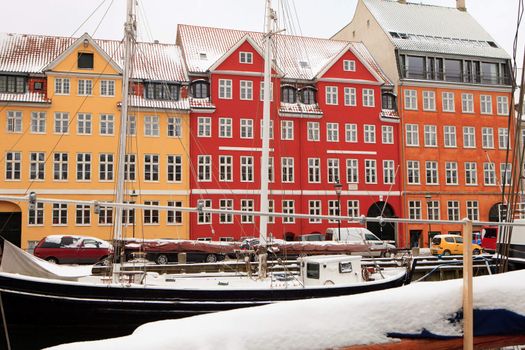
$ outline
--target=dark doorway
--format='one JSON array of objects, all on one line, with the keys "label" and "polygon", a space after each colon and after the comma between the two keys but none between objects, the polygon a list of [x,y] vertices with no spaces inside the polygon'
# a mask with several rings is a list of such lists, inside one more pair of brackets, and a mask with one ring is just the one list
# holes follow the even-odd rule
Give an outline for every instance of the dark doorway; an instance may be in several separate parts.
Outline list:
[{"label": "dark doorway", "polygon": [[410,230],[410,246],[411,248],[416,247],[422,247],[422,241],[421,243],[422,235],[422,230]]},{"label": "dark doorway", "polygon": [[294,241],[295,237],[295,234],[292,232],[286,232],[284,236],[285,241]]},{"label": "dark doorway", "polygon": [[4,238],[18,247],[21,247],[21,225],[22,217],[21,212],[0,212],[0,236]]},{"label": "dark doorway", "polygon": [[492,222],[498,222],[503,221],[504,218],[505,220],[506,214],[506,207],[507,206],[502,203],[496,203],[490,208],[489,213],[489,221]]},{"label": "dark doorway", "polygon": [[[396,241],[396,227],[394,223],[383,223],[383,225],[376,222],[367,222],[367,228],[382,240],[389,240]],[[383,201],[379,201],[374,203],[368,210],[367,217],[376,217],[380,216],[388,218],[396,217],[394,211],[391,205]]]}]

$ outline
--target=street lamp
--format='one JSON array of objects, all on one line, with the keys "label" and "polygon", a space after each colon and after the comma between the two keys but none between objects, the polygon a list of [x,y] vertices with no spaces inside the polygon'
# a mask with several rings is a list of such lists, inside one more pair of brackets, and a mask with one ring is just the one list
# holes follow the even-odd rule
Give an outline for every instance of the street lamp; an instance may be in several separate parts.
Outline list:
[{"label": "street lamp", "polygon": [[[340,198],[342,190],[342,186],[343,187],[339,180],[340,179],[336,179],[336,183],[334,184],[334,188],[337,196],[338,208],[338,216],[340,216],[341,215],[340,210],[341,207],[340,202]],[[338,234],[340,240],[341,238],[340,231],[341,225],[341,221],[339,217],[338,222]]]},{"label": "street lamp", "polygon": [[[133,215],[132,230],[133,238],[135,238],[135,226],[136,216],[135,207],[133,207],[133,212],[132,210]],[[135,190],[132,190],[131,194],[130,195],[132,204],[135,204],[135,198],[139,196],[138,195]]]},{"label": "street lamp", "polygon": [[[428,193],[425,195],[425,199],[427,204],[427,217],[430,221],[430,208],[432,196]],[[428,226],[428,242],[430,248],[431,241],[430,237],[431,233],[431,224],[429,221]]]}]

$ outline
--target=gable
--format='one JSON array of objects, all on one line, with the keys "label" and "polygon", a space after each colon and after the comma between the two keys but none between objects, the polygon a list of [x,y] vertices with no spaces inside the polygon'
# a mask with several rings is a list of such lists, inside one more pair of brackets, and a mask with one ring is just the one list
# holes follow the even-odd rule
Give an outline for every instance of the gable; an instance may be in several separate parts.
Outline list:
[{"label": "gable", "polygon": [[[216,70],[236,71],[249,72],[256,72],[260,73],[264,72],[264,59],[256,49],[247,41],[243,43],[220,63],[215,69]],[[245,59],[247,55],[251,55],[252,63],[241,63],[241,52]]]},{"label": "gable", "polygon": [[[371,72],[368,68],[351,50],[347,50],[344,54],[335,61],[320,77],[321,78],[347,79],[356,80],[362,80],[367,81],[378,82],[378,79]],[[344,68],[345,61],[353,62],[355,66],[355,71],[346,71]]]}]

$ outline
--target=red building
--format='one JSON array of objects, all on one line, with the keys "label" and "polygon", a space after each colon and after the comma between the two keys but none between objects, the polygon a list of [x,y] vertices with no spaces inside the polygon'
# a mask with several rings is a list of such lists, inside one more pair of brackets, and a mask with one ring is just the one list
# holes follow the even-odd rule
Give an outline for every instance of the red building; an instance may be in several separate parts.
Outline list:
[{"label": "red building", "polygon": [[[359,216],[399,216],[401,211],[398,171],[398,118],[391,84],[361,43],[282,35],[275,35],[274,40],[274,60],[272,84],[270,159],[270,210],[278,212],[338,215],[338,200],[334,185],[339,181],[343,185],[340,201],[342,215]],[[245,236],[258,236],[258,218],[249,215],[250,211],[259,210],[259,202],[261,142],[263,61],[262,55],[263,33],[179,25],[176,42],[181,48],[190,79],[190,157],[191,189],[190,204],[195,207],[200,200],[207,207],[244,210],[248,213],[244,216],[196,214],[190,216],[190,238],[235,239]],[[300,235],[324,231],[329,227],[337,227],[338,223],[311,219],[270,218],[268,233],[278,238],[295,239]],[[396,239],[397,226],[369,224],[369,228],[386,239]],[[342,227],[356,224],[341,222]]]}]

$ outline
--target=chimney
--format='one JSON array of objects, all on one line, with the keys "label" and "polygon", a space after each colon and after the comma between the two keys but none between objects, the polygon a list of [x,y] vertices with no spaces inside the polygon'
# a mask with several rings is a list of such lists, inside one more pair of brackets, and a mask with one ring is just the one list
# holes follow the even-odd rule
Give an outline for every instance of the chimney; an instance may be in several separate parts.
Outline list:
[{"label": "chimney", "polygon": [[458,10],[462,11],[466,11],[466,0],[456,0],[456,6]]},{"label": "chimney", "polygon": [[408,2],[405,0],[399,0],[397,1],[401,4],[405,4]]}]

